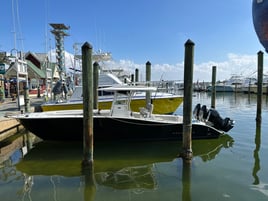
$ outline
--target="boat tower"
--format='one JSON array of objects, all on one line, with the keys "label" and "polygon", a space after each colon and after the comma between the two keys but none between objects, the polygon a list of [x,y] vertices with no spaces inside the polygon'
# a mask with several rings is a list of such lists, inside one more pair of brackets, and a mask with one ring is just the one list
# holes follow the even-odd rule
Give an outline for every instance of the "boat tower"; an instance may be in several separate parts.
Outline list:
[{"label": "boat tower", "polygon": [[56,60],[58,65],[58,69],[61,82],[63,79],[64,81],[66,71],[65,66],[65,59],[64,42],[64,37],[69,35],[67,31],[68,31],[70,27],[63,24],[59,24],[51,23],[50,26],[54,29],[50,31],[52,32],[50,33],[54,34],[56,43]]}]

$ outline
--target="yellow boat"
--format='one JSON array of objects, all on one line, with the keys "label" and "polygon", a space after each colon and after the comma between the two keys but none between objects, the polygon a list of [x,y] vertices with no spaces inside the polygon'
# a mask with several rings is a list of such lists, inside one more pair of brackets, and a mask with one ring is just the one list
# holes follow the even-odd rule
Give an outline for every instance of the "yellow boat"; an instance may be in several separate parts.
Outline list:
[{"label": "yellow boat", "polygon": [[[183,101],[183,95],[177,95],[168,93],[160,92],[152,92],[151,97],[154,106],[153,113],[158,114],[170,114],[174,113]],[[60,101],[56,102],[47,102],[41,105],[41,110],[44,111],[66,110],[83,109],[82,88],[81,86],[77,86],[72,96],[69,100],[61,102]],[[145,93],[136,93],[133,97],[130,105],[132,111],[138,112],[141,108],[146,106],[146,97]],[[100,95],[98,103],[98,109],[102,110],[105,109],[110,109],[112,104],[113,99],[113,95]]]}]

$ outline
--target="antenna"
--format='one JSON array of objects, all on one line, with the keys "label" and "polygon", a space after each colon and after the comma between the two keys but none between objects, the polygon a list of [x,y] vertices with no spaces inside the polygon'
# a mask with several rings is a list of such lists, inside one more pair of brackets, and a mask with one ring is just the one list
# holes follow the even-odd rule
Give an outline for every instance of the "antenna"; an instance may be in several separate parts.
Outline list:
[{"label": "antenna", "polygon": [[[16,50],[17,49],[16,39],[17,41],[16,36],[16,22],[14,5],[14,0],[12,0],[12,12],[13,26],[14,41],[14,46],[13,50]],[[16,51],[16,55],[15,55],[17,58],[17,51]]]}]

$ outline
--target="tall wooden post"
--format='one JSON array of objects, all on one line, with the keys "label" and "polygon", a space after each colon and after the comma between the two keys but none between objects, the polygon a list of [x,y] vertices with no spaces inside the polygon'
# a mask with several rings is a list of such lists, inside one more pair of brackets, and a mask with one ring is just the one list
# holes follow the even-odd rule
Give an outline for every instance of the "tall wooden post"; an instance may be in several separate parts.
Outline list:
[{"label": "tall wooden post", "polygon": [[41,97],[40,92],[40,85],[38,85],[37,90],[37,98],[40,98]]},{"label": "tall wooden post", "polygon": [[216,100],[215,102],[216,98],[216,66],[213,66],[212,69],[212,83],[211,98],[211,108],[214,108],[215,110],[216,106]]},{"label": "tall wooden post", "polygon": [[[151,64],[148,60],[146,63],[146,85],[149,86],[150,86],[151,76]],[[149,108],[149,106],[151,102],[151,92],[148,92],[147,90],[146,95],[146,108]]]},{"label": "tall wooden post", "polygon": [[258,53],[258,70],[257,68],[258,72],[258,76],[257,89],[257,110],[256,121],[257,121],[261,122],[262,116],[261,118],[262,108],[262,93],[263,77],[263,53],[264,52],[260,51]]},{"label": "tall wooden post", "polygon": [[83,141],[83,160],[82,164],[84,167],[89,166],[93,164],[93,82],[92,51],[92,47],[87,41],[82,47],[82,67],[83,89]]},{"label": "tall wooden post", "polygon": [[136,68],[135,71],[135,81],[136,83],[139,82],[139,69]]},{"label": "tall wooden post", "polygon": [[93,95],[94,93],[93,107],[94,109],[98,109],[98,90],[99,74],[99,66],[98,62],[94,62],[93,67],[93,76],[94,74],[93,78],[94,76],[93,83]]},{"label": "tall wooden post", "polygon": [[29,89],[26,83],[26,86],[24,88],[24,98],[25,110],[26,114],[28,112],[30,112],[30,102],[29,93]]},{"label": "tall wooden post", "polygon": [[[5,90],[4,75],[2,74],[0,74],[0,103],[4,102],[5,100]],[[2,73],[1,66],[4,70],[5,68],[5,64],[0,64],[1,65],[0,68],[0,73]],[[4,71],[3,73],[5,73]]]},{"label": "tall wooden post", "polygon": [[131,83],[134,83],[134,74],[131,74]]},{"label": "tall wooden post", "polygon": [[183,115],[183,151],[182,156],[185,161],[191,161],[192,157],[192,103],[193,83],[193,75],[194,55],[194,44],[191,40],[187,40],[185,44],[185,48],[184,69],[184,94]]}]

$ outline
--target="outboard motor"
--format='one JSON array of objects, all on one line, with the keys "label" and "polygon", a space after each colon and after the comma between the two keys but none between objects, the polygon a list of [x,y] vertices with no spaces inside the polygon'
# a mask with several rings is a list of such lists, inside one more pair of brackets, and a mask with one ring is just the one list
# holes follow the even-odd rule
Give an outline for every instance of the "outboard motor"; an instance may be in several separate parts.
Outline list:
[{"label": "outboard motor", "polygon": [[208,114],[207,120],[213,123],[214,127],[217,129],[222,130],[226,132],[227,132],[231,129],[232,129],[234,125],[234,121],[227,117],[224,119],[221,117],[217,110],[213,109],[209,109]]},{"label": "outboard motor", "polygon": [[219,114],[217,110],[213,109],[207,109],[206,105],[203,105],[201,108],[201,104],[197,104],[193,111],[193,115],[195,119],[209,123],[211,123],[214,128],[227,132],[231,129],[232,129],[234,125],[234,121],[227,117],[228,118],[223,119]]},{"label": "outboard motor", "polygon": [[193,111],[193,115],[195,119],[202,121],[205,121],[206,120],[208,115],[208,111],[205,104],[204,106],[203,104],[202,108],[200,103],[198,103],[195,107]]},{"label": "outboard motor", "polygon": [[201,104],[200,103],[196,105],[193,111],[193,115],[195,119],[199,120],[199,116],[201,107]]},{"label": "outboard motor", "polygon": [[209,113],[207,108],[206,105],[203,105],[201,108],[200,117],[203,117],[200,119],[204,120],[208,120],[207,119]]}]

